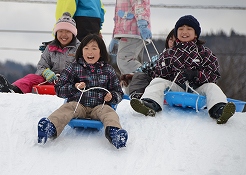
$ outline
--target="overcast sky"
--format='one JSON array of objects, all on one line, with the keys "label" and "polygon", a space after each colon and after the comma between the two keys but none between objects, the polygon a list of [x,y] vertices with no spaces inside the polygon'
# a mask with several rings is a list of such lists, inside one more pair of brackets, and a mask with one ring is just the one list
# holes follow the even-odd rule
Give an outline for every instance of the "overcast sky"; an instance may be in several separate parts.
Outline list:
[{"label": "overcast sky", "polygon": [[[55,22],[55,4],[22,3],[10,2],[4,2],[0,0],[0,14],[1,18],[0,33],[1,40],[0,47],[0,62],[3,63],[6,59],[15,61],[24,64],[29,63],[36,65],[40,58],[41,52],[37,50],[43,41],[49,41],[53,39],[51,32]],[[201,25],[202,31],[201,35],[212,32],[216,33],[221,30],[229,34],[232,28],[236,33],[246,34],[246,25],[245,21],[246,15],[246,10],[239,10],[195,9],[165,8],[151,8],[151,18],[152,32],[155,37],[160,37],[161,34],[164,39],[167,33],[173,28],[177,20],[182,16],[187,14],[191,14],[197,18]],[[168,0],[164,1],[156,0],[151,0],[151,4],[183,5],[202,5],[225,6],[233,6],[246,7],[246,0],[208,0],[204,1],[192,0]],[[110,6],[105,6],[106,10],[105,21],[102,32],[106,45],[108,45],[112,35],[105,35],[113,31],[113,19],[114,7]],[[50,31],[50,33],[36,33],[32,34],[26,33],[3,32],[3,30],[13,30],[36,31]],[[10,49],[17,48],[32,49],[27,51],[11,50],[7,50]],[[104,3],[114,3],[114,0],[105,0]]]}]

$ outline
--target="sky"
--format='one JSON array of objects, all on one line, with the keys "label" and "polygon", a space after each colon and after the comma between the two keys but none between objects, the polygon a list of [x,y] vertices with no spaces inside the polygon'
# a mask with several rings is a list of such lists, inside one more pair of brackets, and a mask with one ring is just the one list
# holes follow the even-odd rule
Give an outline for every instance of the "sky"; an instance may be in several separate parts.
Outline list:
[{"label": "sky", "polygon": [[0,93],[0,112],[1,116],[0,129],[0,174],[7,175],[45,175],[83,174],[90,175],[163,175],[246,175],[246,139],[245,135],[246,131],[246,113],[236,112],[232,118],[224,125],[217,125],[215,121],[209,117],[206,110],[200,110],[198,113],[193,110],[185,110],[181,108],[164,105],[164,110],[153,117],[147,117],[133,111],[129,104],[129,100],[122,100],[116,110],[119,116],[122,127],[128,131],[128,140],[125,148],[117,149],[104,137],[104,129],[97,131],[78,129],[73,129],[67,126],[56,140],[48,140],[45,145],[41,145],[37,144],[37,123],[43,117],[47,117],[55,110],[64,103],[63,99],[50,95]]},{"label": "sky", "polygon": [[[28,63],[36,65],[40,58],[41,53],[38,49],[43,41],[49,41],[53,39],[51,32],[55,23],[55,4],[25,3],[12,2],[2,1],[0,0],[0,13],[1,17],[0,34],[1,39],[0,48],[0,62],[4,62],[8,59],[20,63],[24,64]],[[246,34],[246,24],[242,20],[246,15],[246,10],[238,10],[198,9],[156,8],[152,7],[151,10],[151,22],[153,37],[165,38],[167,34],[174,26],[176,22],[181,16],[191,14],[197,18],[201,25],[202,31],[201,35],[213,32],[215,33],[222,30],[229,35],[232,29],[239,34]],[[207,5],[220,6],[233,6],[246,7],[246,0],[215,0],[217,1],[211,0],[204,1],[190,0],[185,1],[177,0],[168,0],[164,1],[156,0],[151,0],[151,4],[156,5],[156,4],[179,5]],[[114,10],[114,6],[105,6],[106,9],[105,20],[102,31],[103,37],[106,44],[108,46],[110,42],[114,24],[113,20]],[[30,33],[2,32],[6,30],[37,31],[44,31],[49,33]],[[104,3],[114,3],[114,0],[105,0]]]}]

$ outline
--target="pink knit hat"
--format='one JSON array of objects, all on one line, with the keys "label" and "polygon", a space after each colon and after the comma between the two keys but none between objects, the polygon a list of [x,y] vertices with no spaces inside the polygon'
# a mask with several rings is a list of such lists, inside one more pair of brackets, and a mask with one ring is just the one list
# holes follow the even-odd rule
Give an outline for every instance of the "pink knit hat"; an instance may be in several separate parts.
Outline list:
[{"label": "pink knit hat", "polygon": [[69,12],[65,12],[61,18],[59,18],[53,30],[54,36],[58,30],[62,29],[67,30],[73,33],[75,37],[77,34],[77,32],[76,23],[72,17],[71,19],[71,16]]}]

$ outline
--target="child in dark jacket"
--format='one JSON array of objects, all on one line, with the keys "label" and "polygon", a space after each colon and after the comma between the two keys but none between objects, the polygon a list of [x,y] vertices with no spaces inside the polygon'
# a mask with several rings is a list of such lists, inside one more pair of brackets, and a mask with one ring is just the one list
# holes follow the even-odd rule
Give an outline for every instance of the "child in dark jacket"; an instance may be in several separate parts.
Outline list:
[{"label": "child in dark jacket", "polygon": [[132,99],[130,103],[133,109],[137,112],[144,114],[144,115],[155,116],[155,113],[162,110],[164,95],[164,91],[168,89],[174,91],[178,91],[180,92],[185,91],[196,92],[202,95],[206,96],[207,103],[207,107],[210,117],[211,117],[217,120],[217,124],[225,124],[231,116],[235,113],[235,104],[227,102],[227,97],[219,87],[215,84],[217,79],[220,77],[218,60],[209,48],[203,46],[204,42],[200,41],[199,38],[201,31],[200,25],[196,18],[191,15],[187,15],[180,18],[176,23],[174,33],[177,39],[174,47],[163,52],[160,57],[155,68],[151,73],[151,75],[154,79],[150,82],[140,100],[138,99]]},{"label": "child in dark jacket", "polygon": [[127,132],[121,127],[118,115],[110,105],[111,104],[117,104],[122,100],[123,94],[120,84],[115,71],[112,66],[107,63],[108,59],[108,53],[104,42],[97,34],[90,34],[83,39],[76,53],[76,61],[72,63],[63,70],[55,87],[56,92],[59,97],[67,99],[67,103],[63,104],[60,108],[55,111],[47,118],[42,118],[38,124],[38,143],[45,143],[48,138],[54,138],[59,136],[64,128],[70,121],[73,118],[90,118],[96,120],[100,120],[103,124],[105,128],[105,136],[117,149],[125,146],[128,137]]}]

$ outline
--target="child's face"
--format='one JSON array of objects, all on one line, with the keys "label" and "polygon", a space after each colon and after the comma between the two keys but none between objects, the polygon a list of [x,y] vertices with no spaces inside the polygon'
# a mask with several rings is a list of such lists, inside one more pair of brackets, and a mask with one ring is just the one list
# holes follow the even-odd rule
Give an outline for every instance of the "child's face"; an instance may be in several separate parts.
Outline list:
[{"label": "child's face", "polygon": [[195,34],[195,30],[193,28],[186,25],[182,25],[184,26],[179,27],[177,31],[177,38],[182,42],[186,42],[194,40],[196,37],[197,39],[197,35]]},{"label": "child's face", "polygon": [[62,30],[58,30],[57,33],[57,38],[61,44],[62,47],[64,47],[68,45],[72,40],[73,39],[73,35],[72,32],[71,32],[67,30],[61,29]]},{"label": "child's face", "polygon": [[174,44],[175,38],[174,36],[173,36],[169,38],[168,43],[168,48],[172,48]]},{"label": "child's face", "polygon": [[96,41],[90,41],[85,47],[84,46],[82,50],[83,54],[83,57],[88,64],[93,64],[97,62],[99,60],[100,56],[100,50]]}]

